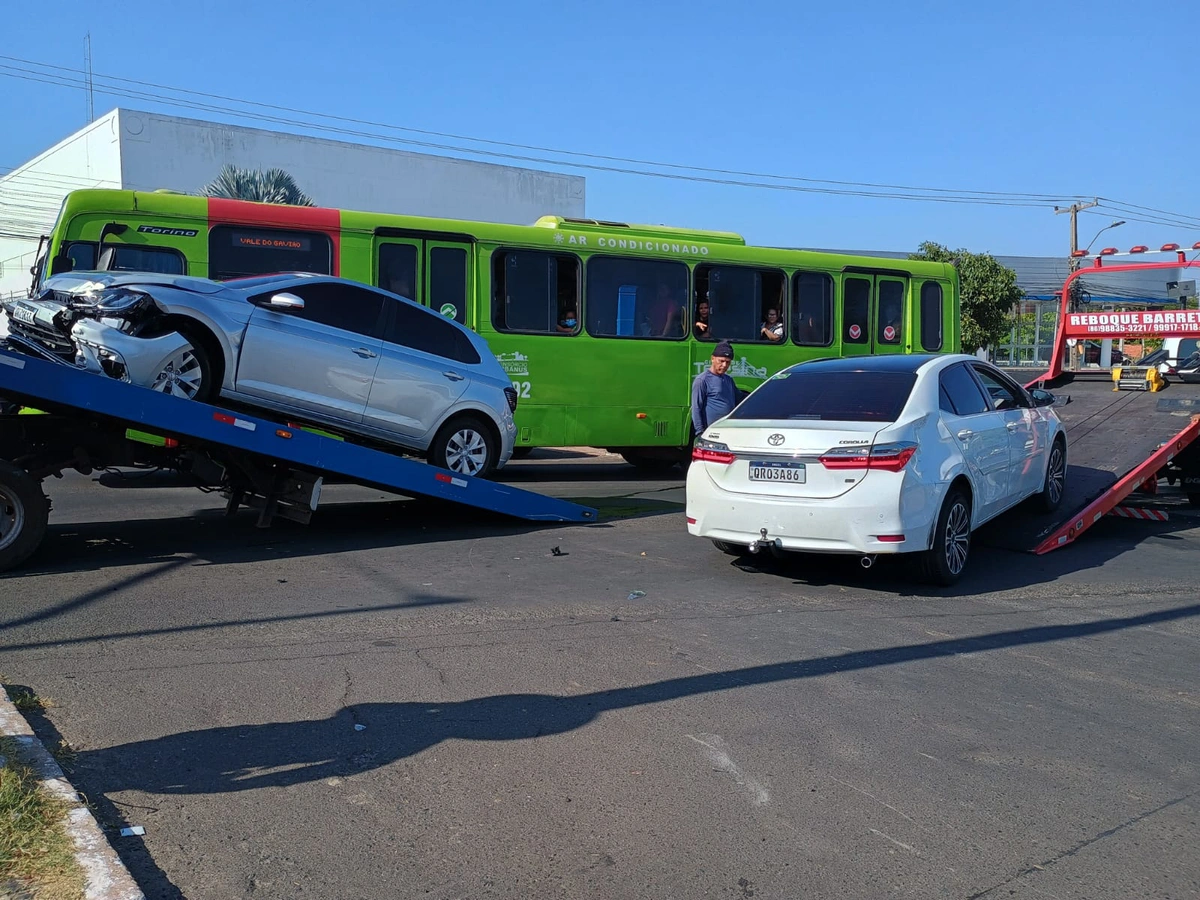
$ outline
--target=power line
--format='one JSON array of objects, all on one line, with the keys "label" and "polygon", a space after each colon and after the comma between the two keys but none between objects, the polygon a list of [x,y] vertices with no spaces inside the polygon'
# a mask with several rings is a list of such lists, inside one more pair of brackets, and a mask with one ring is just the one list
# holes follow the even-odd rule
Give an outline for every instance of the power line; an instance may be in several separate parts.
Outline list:
[{"label": "power line", "polygon": [[[95,75],[102,80],[153,88],[164,91],[232,103],[296,115],[446,139],[580,158],[709,174],[854,188],[1002,198],[1013,200],[1063,200],[1065,195],[928,187],[825,179],[699,166],[592,153],[429,130],[319,112],[108,75]],[[75,76],[82,74],[81,70],[0,54],[0,59],[67,73],[71,76],[50,76],[64,80],[60,83],[75,86]],[[3,66],[8,69],[30,73],[35,71],[17,66]],[[159,95],[143,94],[148,99],[163,99]],[[221,111],[234,112],[226,107],[215,107]],[[205,104],[197,104],[202,108],[215,108]],[[457,148],[470,152],[478,152],[465,148]]]}]

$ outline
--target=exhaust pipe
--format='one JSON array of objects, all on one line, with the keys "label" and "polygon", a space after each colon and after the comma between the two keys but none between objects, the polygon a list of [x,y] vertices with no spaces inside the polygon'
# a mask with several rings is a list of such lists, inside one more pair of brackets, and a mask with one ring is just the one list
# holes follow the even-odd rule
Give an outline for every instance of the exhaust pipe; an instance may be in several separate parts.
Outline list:
[{"label": "exhaust pipe", "polygon": [[860,558],[860,564],[864,570],[870,569],[873,565],[875,561],[875,557],[872,555],[865,555]]}]

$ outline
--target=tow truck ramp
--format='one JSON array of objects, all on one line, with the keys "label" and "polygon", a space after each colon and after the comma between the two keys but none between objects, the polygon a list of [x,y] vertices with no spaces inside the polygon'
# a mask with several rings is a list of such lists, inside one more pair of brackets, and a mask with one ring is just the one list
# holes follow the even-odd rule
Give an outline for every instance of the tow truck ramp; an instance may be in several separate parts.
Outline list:
[{"label": "tow truck ramp", "polygon": [[[1157,252],[1139,244],[1125,254],[1108,247],[1067,277],[1060,295],[1060,313],[1049,369],[1027,383],[1027,387],[1049,389],[1068,402],[1054,407],[1066,427],[1068,467],[1065,497],[1057,512],[1049,515],[1018,514],[1007,516],[987,528],[988,543],[1039,554],[1070,544],[1138,489],[1155,490],[1161,475],[1178,478],[1192,503],[1200,503],[1200,386],[1170,373],[1164,380],[1158,372],[1136,366],[1067,372],[1068,342],[1114,337],[1141,339],[1200,335],[1200,310],[1082,311],[1071,308],[1072,284],[1083,275],[1182,269],[1200,265],[1200,260],[1189,260],[1177,244],[1166,244]],[[1165,261],[1105,264],[1112,257],[1143,257],[1156,252],[1174,257]],[[1082,260],[1087,251],[1074,254]]]},{"label": "tow truck ramp", "polygon": [[1107,371],[1103,380],[1084,376],[1052,389],[1061,399],[1055,409],[1066,429],[1068,466],[1065,494],[1059,509],[1053,514],[1037,514],[1023,511],[1000,519],[986,530],[986,543],[1011,549],[1042,554],[1069,544],[1139,488],[1155,485],[1165,469],[1180,470],[1182,479],[1200,474],[1191,460],[1196,448],[1193,444],[1200,431],[1200,386],[1170,381],[1162,392],[1116,391]]},{"label": "tow truck ramp", "polygon": [[531,521],[581,523],[596,521],[597,510],[493,481],[471,477],[300,426],[167,395],[24,354],[0,342],[0,400],[39,411],[38,415],[0,414],[0,571],[18,565],[34,551],[44,535],[49,504],[41,488],[42,480],[68,470],[84,471],[132,466],[159,466],[187,473],[201,488],[221,491],[230,514],[243,505],[260,509],[259,525],[265,527],[277,516],[307,523],[318,503],[325,479],[358,484],[409,497],[441,500]]}]

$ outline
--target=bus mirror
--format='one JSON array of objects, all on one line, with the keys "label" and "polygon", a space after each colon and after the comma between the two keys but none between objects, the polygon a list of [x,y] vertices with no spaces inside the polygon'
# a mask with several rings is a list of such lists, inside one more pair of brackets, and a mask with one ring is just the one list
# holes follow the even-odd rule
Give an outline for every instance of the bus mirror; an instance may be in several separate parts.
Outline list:
[{"label": "bus mirror", "polygon": [[52,258],[50,268],[50,275],[52,276],[72,271],[74,267],[74,263],[71,257],[65,254],[60,253]]}]

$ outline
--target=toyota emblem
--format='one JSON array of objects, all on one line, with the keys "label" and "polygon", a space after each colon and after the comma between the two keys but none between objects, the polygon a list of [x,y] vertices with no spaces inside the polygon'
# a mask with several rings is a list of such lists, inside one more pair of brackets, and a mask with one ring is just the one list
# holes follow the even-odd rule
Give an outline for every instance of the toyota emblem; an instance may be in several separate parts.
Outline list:
[{"label": "toyota emblem", "polygon": [[785,439],[784,435],[780,433],[773,433],[766,439],[771,446],[779,446],[783,444]]}]

